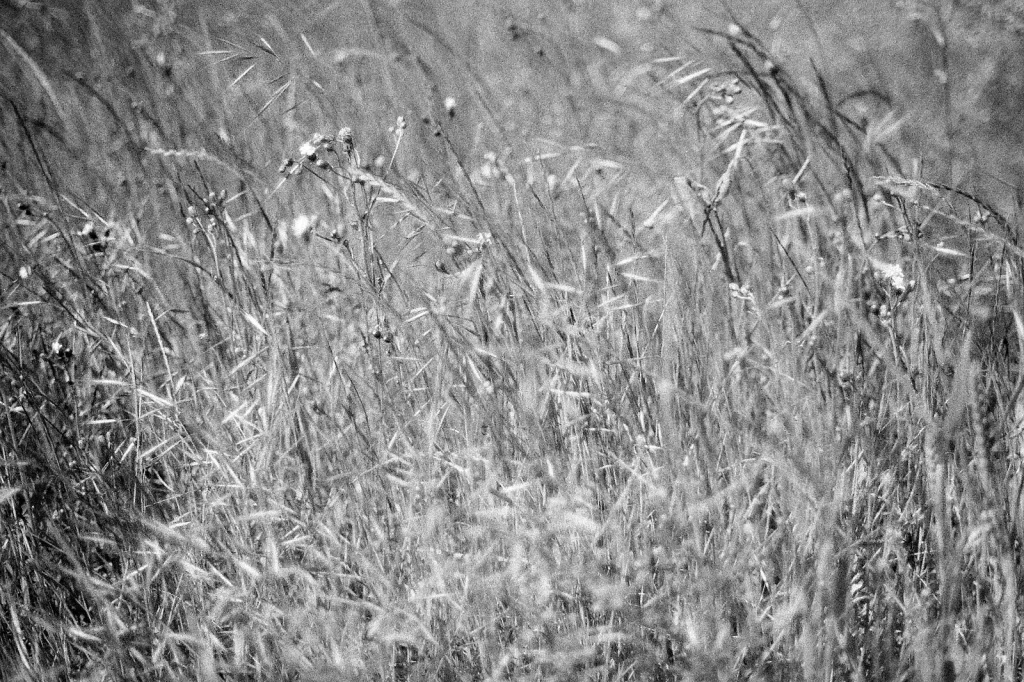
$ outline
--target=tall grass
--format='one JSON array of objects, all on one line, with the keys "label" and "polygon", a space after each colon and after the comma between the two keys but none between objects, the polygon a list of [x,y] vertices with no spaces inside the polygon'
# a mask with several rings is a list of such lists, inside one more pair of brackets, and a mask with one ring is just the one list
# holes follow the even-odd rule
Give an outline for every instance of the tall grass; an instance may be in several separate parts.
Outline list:
[{"label": "tall grass", "polygon": [[[474,66],[494,48],[457,46],[429,17],[349,16],[373,40],[340,56],[286,31],[295,18],[271,13],[279,34],[218,41],[206,18],[164,2],[128,15],[140,40],[128,46],[120,16],[89,3],[51,16],[17,14],[19,31],[0,34],[10,57],[0,118],[4,128],[0,476],[0,669],[5,679],[350,680],[1020,679],[1022,672],[1017,592],[1022,525],[1020,454],[1021,253],[1015,215],[1004,215],[978,192],[912,170],[894,112],[856,118],[828,77],[802,78],[739,22],[706,31],[698,38],[729,56],[712,64],[654,55],[630,64],[580,58],[623,50],[609,37],[588,48],[554,41],[541,29],[488,15],[511,42],[509,62],[522,58],[564,98],[498,105],[507,83]],[[61,62],[59,37],[88,44],[90,72]],[[519,109],[550,107],[551,129],[527,131]]]}]

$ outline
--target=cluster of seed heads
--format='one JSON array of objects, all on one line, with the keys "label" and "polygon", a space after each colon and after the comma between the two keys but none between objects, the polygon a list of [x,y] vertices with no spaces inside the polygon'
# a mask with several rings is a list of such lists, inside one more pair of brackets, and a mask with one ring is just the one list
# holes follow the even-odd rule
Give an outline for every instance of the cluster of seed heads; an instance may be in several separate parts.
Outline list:
[{"label": "cluster of seed heads", "polygon": [[734,106],[735,98],[742,93],[742,87],[737,77],[727,81],[717,83],[711,86],[710,95],[707,99],[713,119],[718,127],[725,128],[740,120],[740,115]]},{"label": "cluster of seed heads", "polygon": [[191,204],[187,207],[185,221],[187,225],[197,228],[205,225],[205,223],[215,221],[217,217],[223,215],[224,207],[227,197],[226,189],[219,192],[210,191],[206,196],[201,198],[199,205]]},{"label": "cluster of seed heads", "polygon": [[49,211],[45,210],[46,209],[40,211],[38,206],[36,203],[29,201],[18,201],[16,208],[20,213],[27,217],[40,217],[45,218],[49,217]]},{"label": "cluster of seed heads", "polygon": [[884,327],[892,324],[893,316],[907,299],[912,291],[916,288],[916,281],[906,277],[905,273],[897,266],[882,268],[867,268],[861,273],[866,285],[863,300],[869,314],[878,318]]},{"label": "cluster of seed heads", "polygon": [[53,341],[48,348],[33,351],[33,356],[38,364],[49,368],[51,376],[51,381],[59,380],[68,385],[74,383],[70,370],[70,366],[74,353],[71,347],[58,338]]},{"label": "cluster of seed heads", "polygon": [[488,182],[500,179],[511,185],[514,184],[514,179],[509,168],[503,159],[491,150],[484,154],[484,163],[480,165],[476,172],[477,176],[483,181]]},{"label": "cluster of seed heads", "polygon": [[752,306],[756,306],[756,301],[748,284],[729,283],[729,292],[731,297],[739,301],[743,302]]},{"label": "cluster of seed heads", "polygon": [[321,169],[328,170],[334,166],[324,157],[332,152],[340,159],[339,153],[351,160],[356,152],[351,128],[344,127],[335,135],[325,135],[321,133],[317,133],[299,147],[297,156],[285,158],[278,169],[279,173],[286,176],[294,175],[300,172],[305,165],[309,164]]},{"label": "cluster of seed heads", "polygon": [[389,130],[390,133],[395,136],[399,136],[408,128],[408,123],[405,117],[401,115],[399,115],[396,120],[395,125],[390,127]]},{"label": "cluster of seed heads", "polygon": [[206,197],[202,199],[203,211],[205,215],[215,215],[223,210],[224,203],[227,197],[226,190],[222,189],[219,193],[210,191]]},{"label": "cluster of seed heads", "polygon": [[369,334],[375,339],[389,345],[394,342],[394,333],[387,319],[384,319],[381,323],[375,326]]},{"label": "cluster of seed heads", "polygon": [[102,254],[106,252],[108,245],[112,239],[110,227],[105,225],[98,229],[95,221],[89,220],[85,224],[79,234],[85,244],[93,253]]},{"label": "cluster of seed heads", "polygon": [[66,364],[73,357],[73,350],[67,345],[59,339],[55,339],[50,345],[49,349],[40,353],[41,357],[57,362],[61,364]]},{"label": "cluster of seed heads", "polygon": [[714,84],[711,88],[712,95],[725,105],[731,105],[735,102],[735,97],[742,93],[742,87],[738,78],[732,78],[732,79]]},{"label": "cluster of seed heads", "polygon": [[[48,347],[34,349],[32,353],[37,365],[48,374],[50,383],[59,381],[67,385],[72,385],[74,380],[71,374],[71,364],[75,353],[69,345],[59,339],[54,339]],[[0,405],[10,414],[25,414],[25,404],[30,401],[29,393],[26,389],[26,378],[24,374],[9,374],[0,384],[0,395],[7,399],[0,399]]]}]

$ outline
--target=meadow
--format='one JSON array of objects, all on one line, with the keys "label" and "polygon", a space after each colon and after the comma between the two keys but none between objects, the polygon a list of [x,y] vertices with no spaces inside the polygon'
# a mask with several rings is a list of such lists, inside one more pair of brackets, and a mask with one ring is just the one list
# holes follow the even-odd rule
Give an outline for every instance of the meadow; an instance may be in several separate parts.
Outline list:
[{"label": "meadow", "polygon": [[1021,599],[1024,510],[1020,206],[1017,44],[1024,20],[1011,2],[701,3],[344,1],[311,2],[4,2],[0,10],[0,680],[356,681],[1017,680],[1023,678]]}]

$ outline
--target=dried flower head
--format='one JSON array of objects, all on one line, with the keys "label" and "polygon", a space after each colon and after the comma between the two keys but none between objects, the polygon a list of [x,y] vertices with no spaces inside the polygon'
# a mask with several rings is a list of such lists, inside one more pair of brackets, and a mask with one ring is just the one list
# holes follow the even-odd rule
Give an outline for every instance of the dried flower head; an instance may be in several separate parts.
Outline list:
[{"label": "dried flower head", "polygon": [[337,134],[337,139],[341,144],[341,148],[344,153],[350,155],[354,149],[354,142],[352,129],[348,127],[342,127]]},{"label": "dried flower head", "polygon": [[299,153],[309,161],[315,161],[317,158],[317,153],[318,149],[316,144],[311,141],[307,141],[300,146]]},{"label": "dried flower head", "polygon": [[318,225],[319,221],[318,216],[306,214],[301,214],[296,217],[291,226],[291,235],[296,238],[308,243],[310,241],[314,228]]}]

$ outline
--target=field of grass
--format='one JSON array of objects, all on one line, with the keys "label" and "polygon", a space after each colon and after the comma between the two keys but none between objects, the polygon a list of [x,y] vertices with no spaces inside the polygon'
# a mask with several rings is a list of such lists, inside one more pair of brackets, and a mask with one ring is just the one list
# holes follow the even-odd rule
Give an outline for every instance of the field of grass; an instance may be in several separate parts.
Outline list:
[{"label": "field of grass", "polygon": [[859,12],[795,0],[735,7],[663,2],[222,2],[17,2],[0,5],[0,680],[356,681],[1019,680],[1024,676],[1021,546],[1024,542],[1022,249],[1016,188],[1013,45],[1024,25],[1009,3],[865,3]]}]

